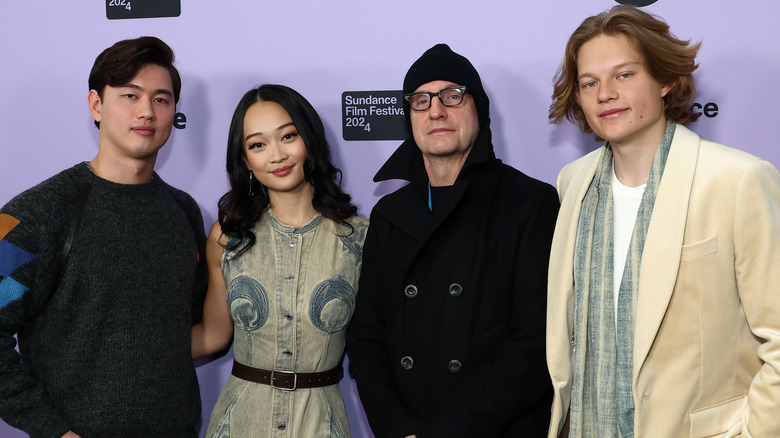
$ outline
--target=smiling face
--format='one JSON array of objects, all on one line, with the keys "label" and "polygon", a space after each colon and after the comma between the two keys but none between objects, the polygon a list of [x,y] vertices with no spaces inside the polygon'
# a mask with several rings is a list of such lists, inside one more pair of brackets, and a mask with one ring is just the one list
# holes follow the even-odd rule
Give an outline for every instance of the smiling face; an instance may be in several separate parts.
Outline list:
[{"label": "smiling face", "polygon": [[626,36],[601,34],[583,44],[577,53],[577,81],[576,96],[590,127],[597,135],[611,143],[614,148],[632,144],[656,146],[663,135],[666,125],[663,97],[671,90],[672,86],[660,84],[647,71],[643,56],[635,49]]},{"label": "smiling face", "polygon": [[310,197],[311,185],[305,180],[304,166],[308,149],[288,113],[277,102],[261,101],[250,105],[244,117],[244,141],[245,163],[260,183],[266,186],[270,199],[282,193],[304,194]]},{"label": "smiling face", "polygon": [[[456,106],[447,107],[442,104],[438,97],[432,97],[430,109],[420,111],[410,111],[410,118],[414,140],[425,157],[442,157],[462,155],[468,155],[479,131],[479,120],[475,104],[472,95],[466,92],[461,103]],[[419,86],[414,92],[426,92],[435,93],[446,88],[460,85],[446,81],[432,81]]]},{"label": "smiling face", "polygon": [[157,65],[150,64],[141,68],[133,79],[121,86],[105,86],[101,97],[96,89],[90,90],[88,98],[90,112],[95,120],[100,123],[99,144],[99,153],[115,161],[129,159],[143,161],[154,160],[159,150],[169,138],[175,114],[175,104],[171,76],[167,69]]}]

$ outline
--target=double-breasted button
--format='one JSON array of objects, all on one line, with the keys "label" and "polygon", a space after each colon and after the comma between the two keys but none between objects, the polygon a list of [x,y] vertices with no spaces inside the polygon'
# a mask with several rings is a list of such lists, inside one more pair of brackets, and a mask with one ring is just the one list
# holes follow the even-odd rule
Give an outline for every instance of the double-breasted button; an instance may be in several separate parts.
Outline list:
[{"label": "double-breasted button", "polygon": [[409,356],[403,356],[400,362],[402,367],[406,370],[410,370],[413,366],[414,362],[412,358]]},{"label": "double-breasted button", "polygon": [[286,429],[286,423],[279,423],[277,426],[278,429],[283,431],[284,430]]},{"label": "double-breasted button", "polygon": [[449,292],[451,296],[457,296],[461,295],[462,291],[462,287],[461,285],[457,283],[452,283],[449,288]]},{"label": "double-breasted button", "polygon": [[448,368],[450,372],[454,374],[460,372],[462,368],[462,365],[460,361],[456,360],[451,360],[448,364]]},{"label": "double-breasted button", "polygon": [[405,296],[408,298],[413,298],[417,296],[418,291],[416,286],[412,284],[410,284],[405,287],[404,292]]}]

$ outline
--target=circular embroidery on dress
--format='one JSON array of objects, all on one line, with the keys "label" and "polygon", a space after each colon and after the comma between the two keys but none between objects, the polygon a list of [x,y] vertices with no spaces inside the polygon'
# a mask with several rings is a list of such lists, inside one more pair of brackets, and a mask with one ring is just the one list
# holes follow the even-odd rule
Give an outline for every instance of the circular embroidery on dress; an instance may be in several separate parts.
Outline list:
[{"label": "circular embroidery on dress", "polygon": [[323,281],[316,286],[312,293],[309,310],[309,316],[312,323],[315,327],[327,333],[334,333],[343,330],[349,321],[355,306],[355,295],[353,287],[345,280],[341,278],[331,278]]},{"label": "circular embroidery on dress", "polygon": [[230,311],[236,326],[245,330],[256,330],[260,328],[267,322],[269,314],[268,295],[266,291],[258,281],[248,276],[238,276],[231,281],[227,293]]}]

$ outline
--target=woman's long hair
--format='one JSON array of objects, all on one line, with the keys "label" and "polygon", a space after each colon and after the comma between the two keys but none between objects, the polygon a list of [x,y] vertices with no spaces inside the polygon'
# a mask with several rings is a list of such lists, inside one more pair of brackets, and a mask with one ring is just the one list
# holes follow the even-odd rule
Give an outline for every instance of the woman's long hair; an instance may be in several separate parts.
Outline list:
[{"label": "woman's long hair", "polygon": [[304,178],[314,189],[312,204],[315,210],[327,218],[352,228],[345,220],[356,214],[357,207],[352,204],[350,195],[340,189],[342,172],[332,164],[330,148],[327,141],[323,124],[317,112],[305,98],[293,89],[282,85],[265,84],[246,93],[239,102],[232,118],[228,140],[226,166],[231,189],[220,198],[218,205],[219,222],[224,234],[239,240],[227,249],[234,249],[241,244],[240,255],[255,244],[255,236],[252,229],[269,203],[267,189],[254,178],[251,181],[252,186],[250,195],[250,174],[245,162],[244,137],[244,118],[249,107],[258,102],[274,102],[280,105],[290,116],[307,149],[304,165]]}]

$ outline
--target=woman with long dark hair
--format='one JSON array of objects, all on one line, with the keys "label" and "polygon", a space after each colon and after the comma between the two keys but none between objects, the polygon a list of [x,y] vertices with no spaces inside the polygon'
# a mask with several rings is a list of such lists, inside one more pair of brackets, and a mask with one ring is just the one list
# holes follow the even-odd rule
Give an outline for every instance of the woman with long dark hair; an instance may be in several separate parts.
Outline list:
[{"label": "woman with long dark hair", "polygon": [[282,85],[264,85],[245,93],[234,113],[228,138],[227,167],[231,189],[219,200],[219,219],[210,230],[206,253],[209,269],[209,285],[202,322],[192,328],[193,359],[224,350],[234,339],[234,363],[232,373],[217,402],[208,425],[207,437],[272,436],[272,431],[286,430],[293,437],[350,437],[346,411],[338,385],[343,373],[341,365],[345,341],[345,329],[353,311],[361,263],[362,248],[368,221],[355,215],[357,209],[340,187],[341,172],[333,164],[320,117],[304,96]]}]

